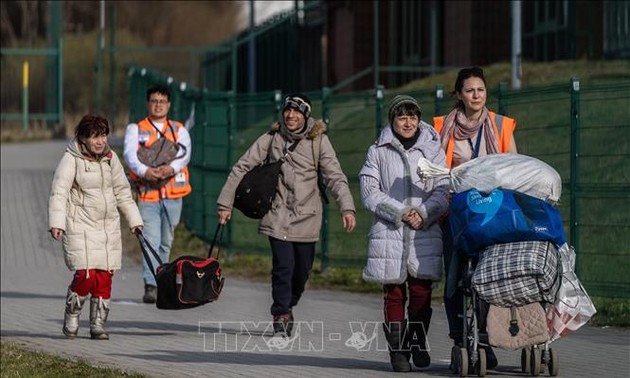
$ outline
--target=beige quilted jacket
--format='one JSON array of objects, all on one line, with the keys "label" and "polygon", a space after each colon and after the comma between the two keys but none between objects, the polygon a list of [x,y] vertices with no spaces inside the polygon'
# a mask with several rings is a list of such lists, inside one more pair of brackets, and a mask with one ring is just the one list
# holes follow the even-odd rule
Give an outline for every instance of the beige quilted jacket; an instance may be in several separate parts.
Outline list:
[{"label": "beige quilted jacket", "polygon": [[[261,219],[258,231],[262,234],[281,240],[299,242],[317,242],[319,238],[323,208],[317,181],[317,172],[314,153],[319,149],[318,166],[328,189],[337,203],[340,213],[356,212],[352,195],[349,188],[347,178],[343,172],[331,143],[324,131],[326,126],[323,121],[310,118],[304,132],[291,136],[300,140],[294,151],[290,153],[281,167],[281,177],[278,184],[277,194],[272,204],[272,209]],[[282,158],[284,148],[292,143],[281,130],[280,125],[275,123],[270,132],[264,134],[257,139],[233,167],[219,196],[217,202],[219,209],[232,209],[236,189],[242,178],[250,169],[264,161],[271,146],[269,153],[272,162]],[[312,144],[320,143],[318,148]]]},{"label": "beige quilted jacket", "polygon": [[121,268],[122,244],[119,210],[124,215],[131,228],[144,225],[138,209],[132,197],[131,189],[118,156],[112,151],[97,161],[81,154],[77,142],[73,140],[68,145],[65,153],[55,171],[49,199],[49,229],[56,228],[64,230],[63,245],[65,263],[70,270],[86,269],[117,270]]}]

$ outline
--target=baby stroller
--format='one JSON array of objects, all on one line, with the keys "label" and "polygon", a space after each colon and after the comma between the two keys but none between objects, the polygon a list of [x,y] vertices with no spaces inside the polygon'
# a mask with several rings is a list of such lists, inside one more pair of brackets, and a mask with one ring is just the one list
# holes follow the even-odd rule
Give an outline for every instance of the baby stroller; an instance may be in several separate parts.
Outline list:
[{"label": "baby stroller", "polygon": [[[558,353],[550,347],[544,312],[547,305],[553,302],[560,283],[561,273],[558,266],[561,261],[553,243],[538,241],[528,241],[494,245],[486,248],[477,256],[463,256],[462,272],[458,284],[463,291],[463,345],[453,345],[451,352],[451,370],[462,377],[472,374],[482,377],[486,375],[487,363],[485,347],[496,347],[504,349],[515,349],[504,345],[492,345],[492,336],[485,332],[486,328],[490,329],[495,318],[488,317],[486,322],[488,303],[518,309],[520,304],[531,302],[533,298],[540,300],[529,305],[536,307],[542,305],[538,309],[543,315],[543,324],[538,323],[540,330],[538,338],[530,338],[534,342],[520,345],[521,353],[520,367],[523,373],[539,376],[547,370],[550,376],[558,376],[559,368]],[[517,277],[507,270],[516,269],[522,274],[527,268],[526,260],[532,260],[540,272]],[[505,328],[515,336],[519,331],[516,316],[505,321]],[[521,323],[522,329],[525,325],[526,321]],[[541,278],[540,273],[547,276]]]}]

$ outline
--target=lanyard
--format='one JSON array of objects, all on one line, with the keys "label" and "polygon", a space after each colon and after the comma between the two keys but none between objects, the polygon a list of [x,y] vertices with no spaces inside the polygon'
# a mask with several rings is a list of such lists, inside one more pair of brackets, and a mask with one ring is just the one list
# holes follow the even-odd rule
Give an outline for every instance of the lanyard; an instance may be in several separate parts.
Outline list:
[{"label": "lanyard", "polygon": [[472,152],[472,159],[474,159],[478,157],[482,135],[483,125],[479,126],[479,130],[477,135],[477,139],[474,148],[470,138],[468,138],[468,142],[471,148]]}]

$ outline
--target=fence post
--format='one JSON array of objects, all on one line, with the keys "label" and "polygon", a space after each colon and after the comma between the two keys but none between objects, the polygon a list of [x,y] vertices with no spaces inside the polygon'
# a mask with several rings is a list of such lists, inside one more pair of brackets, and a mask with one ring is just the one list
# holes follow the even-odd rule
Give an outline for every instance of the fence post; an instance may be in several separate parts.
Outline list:
[{"label": "fence post", "polygon": [[[330,256],[329,255],[329,206],[327,205],[322,197],[323,212],[321,230],[321,270],[323,273],[327,271],[329,267]],[[325,123],[327,128],[329,127],[329,113],[330,87],[322,87],[322,118]]]},{"label": "fence post", "polygon": [[169,113],[172,119],[179,120],[181,121],[180,102],[180,94],[179,89],[176,83],[174,83],[174,77],[170,76],[166,78],[166,85],[170,90],[170,99],[171,105]]},{"label": "fence post", "polygon": [[105,2],[100,0],[100,5],[99,20],[100,20],[97,38],[96,57],[96,64],[95,68],[96,74],[96,112],[100,114],[102,111],[102,97],[103,63],[103,54],[104,44],[105,36],[104,38],[105,18]]},{"label": "fence post", "polygon": [[238,82],[237,76],[238,72],[238,50],[237,37],[234,37],[231,42],[231,90],[236,93],[238,90],[237,86]]},{"label": "fence post", "polygon": [[436,85],[435,94],[435,107],[434,116],[438,116],[442,114],[442,105],[444,94],[443,84],[438,84]]},{"label": "fence post", "polygon": [[508,87],[507,83],[503,82],[501,82],[500,84],[499,82],[498,93],[498,110],[499,114],[503,115],[507,115],[508,108],[507,103],[506,94]]},{"label": "fence post", "polygon": [[63,87],[63,77],[64,73],[63,68],[63,39],[59,38],[58,42],[57,55],[57,104],[58,124],[61,125],[63,124],[64,111],[63,108]]},{"label": "fence post", "polygon": [[373,56],[374,63],[373,61],[374,73],[373,71],[374,79],[374,85],[378,87],[380,79],[379,53],[380,49],[379,44],[380,35],[379,24],[379,0],[373,0],[373,21],[374,25],[373,38],[373,50],[374,58]]},{"label": "fence post", "polygon": [[109,53],[109,61],[110,75],[109,79],[110,83],[110,93],[109,116],[111,129],[110,132],[113,133],[116,129],[117,124],[116,120],[117,112],[117,79],[116,46],[116,27],[117,23],[116,18],[116,5],[113,1],[110,5],[110,30]]},{"label": "fence post", "polygon": [[383,126],[382,119],[384,96],[384,85],[376,85],[376,91],[375,95],[376,99],[376,110],[375,129],[376,127],[375,134],[377,138]]},{"label": "fence post", "polygon": [[274,91],[275,114],[275,120],[279,120],[281,116],[282,100],[282,91],[278,89]]},{"label": "fence post", "polygon": [[580,190],[579,185],[579,148],[580,104],[580,83],[578,78],[572,77],[570,83],[570,91],[571,95],[570,100],[571,104],[570,109],[570,133],[571,137],[570,146],[570,191],[571,195],[570,200],[570,242],[576,252],[575,272],[579,274],[579,211],[578,194]]},{"label": "fence post", "polygon": [[25,131],[28,129],[29,99],[29,94],[28,90],[29,86],[29,65],[28,61],[23,61],[23,71],[22,78],[23,76],[22,105],[22,130]]}]

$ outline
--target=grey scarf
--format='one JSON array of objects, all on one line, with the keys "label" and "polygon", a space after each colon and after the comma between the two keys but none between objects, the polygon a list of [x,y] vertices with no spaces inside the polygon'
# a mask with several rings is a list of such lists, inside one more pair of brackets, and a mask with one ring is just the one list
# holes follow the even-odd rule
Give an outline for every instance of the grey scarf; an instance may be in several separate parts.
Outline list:
[{"label": "grey scarf", "polygon": [[304,126],[300,130],[292,131],[288,130],[285,124],[284,119],[280,119],[280,133],[285,139],[289,141],[293,141],[303,139],[305,139],[315,124],[315,120],[310,116],[306,121]]}]

